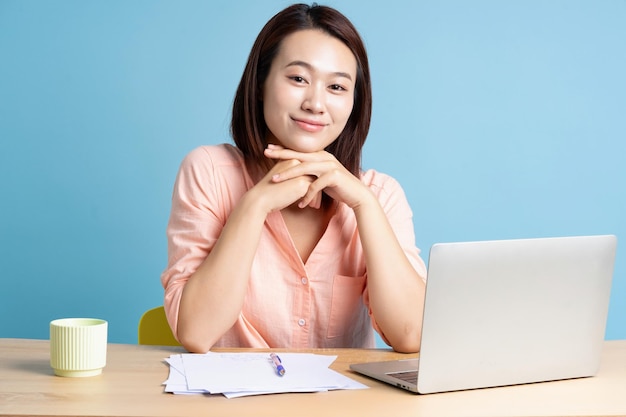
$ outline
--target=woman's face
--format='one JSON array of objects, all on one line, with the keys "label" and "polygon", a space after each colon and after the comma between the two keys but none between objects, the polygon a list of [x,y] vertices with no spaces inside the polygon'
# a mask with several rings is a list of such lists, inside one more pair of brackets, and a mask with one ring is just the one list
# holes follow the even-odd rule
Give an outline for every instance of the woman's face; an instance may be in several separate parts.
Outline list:
[{"label": "woman's face", "polygon": [[278,52],[272,63],[269,73],[263,87],[263,101],[265,121],[269,130],[267,141],[300,152],[316,152],[324,149],[336,139],[345,127],[353,108],[357,66],[355,57],[347,46],[337,39],[319,30],[301,30],[286,37],[282,42]]}]

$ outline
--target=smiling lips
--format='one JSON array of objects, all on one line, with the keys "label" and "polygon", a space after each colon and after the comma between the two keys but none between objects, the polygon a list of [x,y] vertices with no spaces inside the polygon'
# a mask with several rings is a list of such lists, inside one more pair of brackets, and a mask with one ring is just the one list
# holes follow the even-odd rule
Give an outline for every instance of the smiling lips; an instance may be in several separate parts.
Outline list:
[{"label": "smiling lips", "polygon": [[315,121],[309,120],[297,119],[293,119],[296,124],[303,130],[307,131],[308,132],[315,133],[321,131],[326,125],[323,123]]}]

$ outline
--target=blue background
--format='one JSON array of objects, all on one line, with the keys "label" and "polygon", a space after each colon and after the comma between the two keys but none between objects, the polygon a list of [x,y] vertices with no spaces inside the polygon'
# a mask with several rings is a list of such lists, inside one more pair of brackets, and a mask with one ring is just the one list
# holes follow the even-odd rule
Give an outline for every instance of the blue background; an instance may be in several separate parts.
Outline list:
[{"label": "blue background", "polygon": [[[198,145],[229,141],[228,126],[233,95],[253,40],[265,22],[290,1],[120,1],[61,1],[0,0],[0,337],[48,338],[48,322],[62,316],[96,316],[110,321],[109,341],[135,344],[137,321],[144,310],[162,304],[160,274],[166,263],[165,229],[169,213],[171,191],[180,160]],[[626,2],[622,0],[390,1],[328,1],[352,19],[364,38],[370,55],[373,76],[374,110],[371,132],[364,151],[364,168],[372,167],[395,176],[402,183],[414,211],[417,242],[425,258],[434,242],[611,233],[626,238]],[[606,338],[626,339],[626,251],[619,243]]]}]

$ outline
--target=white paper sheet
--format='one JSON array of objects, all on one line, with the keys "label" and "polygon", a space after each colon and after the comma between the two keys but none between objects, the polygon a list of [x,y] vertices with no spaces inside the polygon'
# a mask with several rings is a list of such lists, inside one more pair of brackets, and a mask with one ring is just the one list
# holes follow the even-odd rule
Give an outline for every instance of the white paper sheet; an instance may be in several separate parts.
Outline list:
[{"label": "white paper sheet", "polygon": [[286,372],[282,377],[277,374],[268,353],[232,353],[210,352],[206,354],[185,354],[173,355],[165,360],[170,366],[170,374],[168,380],[164,382],[166,386],[165,391],[177,394],[222,394],[229,398],[252,395],[292,392],[314,392],[341,389],[363,389],[368,387],[328,368],[337,356],[309,354],[305,353],[280,353],[279,355]]}]

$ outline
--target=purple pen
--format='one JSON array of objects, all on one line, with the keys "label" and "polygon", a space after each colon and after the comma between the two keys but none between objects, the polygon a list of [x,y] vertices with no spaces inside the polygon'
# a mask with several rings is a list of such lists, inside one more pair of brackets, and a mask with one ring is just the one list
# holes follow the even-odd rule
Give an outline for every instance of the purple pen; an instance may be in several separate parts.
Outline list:
[{"label": "purple pen", "polygon": [[284,368],[280,359],[279,356],[274,353],[270,353],[270,357],[278,375],[282,377],[285,373],[285,368]]}]

